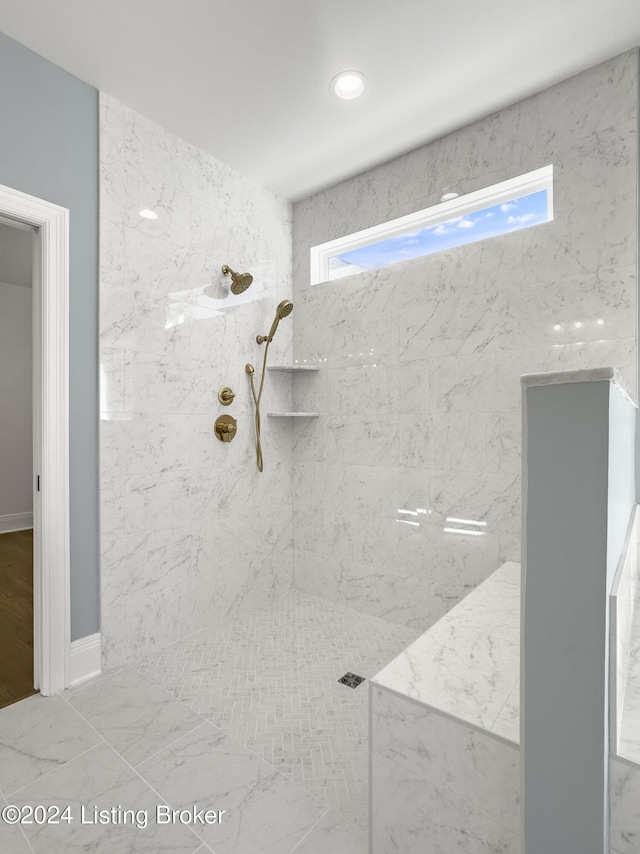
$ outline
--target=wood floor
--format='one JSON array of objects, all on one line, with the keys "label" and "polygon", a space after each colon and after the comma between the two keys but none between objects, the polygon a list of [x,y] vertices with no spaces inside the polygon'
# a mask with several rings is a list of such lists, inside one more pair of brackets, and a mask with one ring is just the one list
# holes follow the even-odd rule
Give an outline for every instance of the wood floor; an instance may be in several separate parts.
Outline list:
[{"label": "wood floor", "polygon": [[38,692],[33,687],[33,531],[27,530],[0,535],[0,708]]}]

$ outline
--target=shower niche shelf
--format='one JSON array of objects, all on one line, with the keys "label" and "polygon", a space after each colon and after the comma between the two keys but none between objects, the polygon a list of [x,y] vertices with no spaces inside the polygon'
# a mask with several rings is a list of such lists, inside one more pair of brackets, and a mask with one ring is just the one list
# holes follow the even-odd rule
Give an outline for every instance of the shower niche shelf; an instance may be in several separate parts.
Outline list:
[{"label": "shower niche shelf", "polygon": [[295,365],[288,366],[267,366],[268,371],[292,373],[317,372],[321,369],[317,366]]},{"label": "shower niche shelf", "polygon": [[[320,370],[318,366],[297,365],[267,366],[268,371],[291,373],[292,374],[299,374],[312,372],[316,372]],[[316,412],[307,412],[292,411],[288,412],[268,412],[267,417],[282,418],[319,417],[320,413]]]},{"label": "shower niche shelf", "polygon": [[268,412],[267,415],[269,417],[281,418],[288,417],[319,417],[320,413],[318,412],[303,412],[294,411],[290,412]]}]

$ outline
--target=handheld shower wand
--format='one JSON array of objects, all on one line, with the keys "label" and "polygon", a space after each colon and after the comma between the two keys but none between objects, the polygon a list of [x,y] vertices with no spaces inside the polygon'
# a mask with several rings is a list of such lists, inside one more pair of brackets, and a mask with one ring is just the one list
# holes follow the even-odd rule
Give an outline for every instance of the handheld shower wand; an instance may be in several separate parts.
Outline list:
[{"label": "handheld shower wand", "polygon": [[283,300],[277,307],[275,317],[270,330],[267,336],[258,335],[256,338],[257,343],[261,344],[265,342],[269,343],[272,341],[278,326],[280,320],[290,314],[293,309],[293,303],[288,300]]},{"label": "handheld shower wand", "polygon": [[255,406],[256,452],[257,467],[259,471],[263,471],[263,460],[261,444],[261,434],[260,403],[264,384],[268,349],[277,329],[280,320],[290,314],[293,309],[293,303],[288,300],[284,300],[277,307],[275,317],[268,335],[266,336],[259,335],[255,338],[258,344],[266,343],[263,360],[263,363],[259,388],[257,395],[255,390],[254,381],[255,370],[252,364],[246,363],[245,370],[249,377],[252,395]]}]

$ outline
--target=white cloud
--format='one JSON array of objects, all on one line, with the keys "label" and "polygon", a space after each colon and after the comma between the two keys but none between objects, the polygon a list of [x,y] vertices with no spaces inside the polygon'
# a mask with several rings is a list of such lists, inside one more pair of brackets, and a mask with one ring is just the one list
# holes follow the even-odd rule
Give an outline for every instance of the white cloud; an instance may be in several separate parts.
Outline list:
[{"label": "white cloud", "polygon": [[516,205],[512,203],[504,203],[500,206],[500,210],[505,213],[512,209],[516,207]]},{"label": "white cloud", "polygon": [[463,219],[459,222],[457,227],[462,228],[472,228],[475,224],[476,223],[472,220],[468,219]]},{"label": "white cloud", "polygon": [[536,219],[536,215],[533,213],[529,213],[518,216],[509,216],[507,220],[507,224],[523,224],[532,220],[532,219]]},{"label": "white cloud", "polygon": [[451,229],[446,228],[445,224],[440,223],[434,230],[434,235],[441,236],[447,234],[451,232]]},{"label": "white cloud", "polygon": [[412,245],[416,245],[420,243],[420,240],[416,238],[409,238],[411,239],[406,239],[403,241],[403,245],[406,246]]},{"label": "white cloud", "polygon": [[486,218],[490,218],[490,217],[494,216],[494,212],[492,211],[490,211],[485,214]]}]

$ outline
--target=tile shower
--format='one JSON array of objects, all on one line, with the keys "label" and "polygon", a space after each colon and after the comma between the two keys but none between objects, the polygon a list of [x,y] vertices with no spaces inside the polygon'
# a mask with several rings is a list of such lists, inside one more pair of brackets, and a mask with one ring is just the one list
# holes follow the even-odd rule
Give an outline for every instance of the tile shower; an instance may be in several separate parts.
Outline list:
[{"label": "tile shower", "polygon": [[[291,206],[104,94],[101,98],[101,374],[102,630],[106,668],[204,627],[242,608],[265,604],[292,588],[291,425],[265,423],[265,472],[256,477],[249,389],[244,366],[262,356],[254,336],[268,323],[277,303],[291,294]],[[254,274],[254,285],[237,297],[223,288],[224,265]],[[213,433],[213,420],[224,411],[239,419],[240,429],[233,443],[219,443]],[[291,361],[291,324],[282,324],[269,352],[273,362]],[[265,394],[286,403],[290,393],[288,376],[268,375]],[[216,395],[222,386],[231,386],[238,395],[230,407],[220,406]],[[157,220],[140,218],[140,209],[155,210]]]},{"label": "tile shower", "polygon": [[[425,629],[506,560],[520,560],[520,374],[611,365],[618,366],[631,393],[636,394],[637,158],[638,57],[635,49],[415,151],[294,204],[294,353],[297,360],[323,367],[316,377],[294,384],[294,408],[319,411],[322,417],[299,426],[294,435],[293,495],[295,588],[407,625]],[[309,247],[440,202],[443,189],[470,192],[552,163],[554,168],[554,222],[340,280],[309,287]],[[444,527],[471,527],[448,519],[485,521],[481,536],[444,532]]]},{"label": "tile shower", "polygon": [[[149,676],[167,644],[178,650],[184,636],[215,631],[255,609],[301,595],[347,607],[415,634],[428,627],[506,560],[519,560],[520,514],[520,374],[612,364],[619,367],[630,390],[636,393],[637,155],[638,53],[631,51],[435,142],[291,206],[106,95],[101,97],[101,328],[102,628],[105,668],[144,662]],[[345,280],[308,287],[308,247],[438,202],[444,186],[466,193],[550,163],[554,163],[554,222]],[[289,297],[296,308],[272,345],[271,363],[317,364],[322,370],[306,377],[267,374],[268,409],[319,411],[317,419],[263,419],[265,472],[255,470],[250,398],[243,365],[261,358],[254,335],[265,332],[277,303]],[[212,436],[219,388],[226,384],[238,393],[229,413],[238,418],[238,437],[226,446]],[[235,298],[221,288],[223,264],[253,273],[254,285]],[[168,674],[172,666],[152,677],[193,708],[205,698]],[[482,536],[444,533],[450,518],[487,521]],[[357,664],[336,656],[336,679]],[[139,218],[142,207],[158,212],[155,222]]]}]

